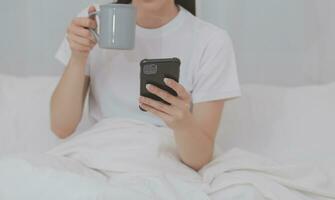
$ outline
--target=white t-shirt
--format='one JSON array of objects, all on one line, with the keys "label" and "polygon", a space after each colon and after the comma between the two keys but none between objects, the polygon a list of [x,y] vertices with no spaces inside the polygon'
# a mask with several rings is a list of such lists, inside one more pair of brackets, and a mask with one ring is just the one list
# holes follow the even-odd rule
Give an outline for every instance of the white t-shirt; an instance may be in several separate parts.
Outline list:
[{"label": "white t-shirt", "polygon": [[[97,46],[91,51],[86,69],[86,75],[90,77],[89,113],[92,120],[96,122],[104,118],[128,118],[145,121],[157,125],[165,125],[160,119],[148,113],[140,111],[138,101],[140,90],[140,67],[139,63],[143,59],[169,58],[176,57],[181,60],[180,82],[192,96],[193,104],[236,97],[240,96],[240,90],[233,47],[232,42],[229,36],[225,31],[194,16],[186,10],[181,8],[177,16],[167,24],[157,29],[146,29],[139,26],[136,27],[136,42],[134,50],[111,50],[101,49]],[[70,46],[65,38],[55,57],[65,65],[67,65],[71,54]],[[78,15],[81,16],[87,16],[87,8]]]}]

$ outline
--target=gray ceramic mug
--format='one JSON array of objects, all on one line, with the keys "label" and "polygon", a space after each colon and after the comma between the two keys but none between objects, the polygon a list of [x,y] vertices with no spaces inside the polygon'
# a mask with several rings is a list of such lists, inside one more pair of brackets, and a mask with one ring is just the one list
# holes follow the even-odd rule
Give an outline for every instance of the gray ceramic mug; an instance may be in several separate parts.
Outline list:
[{"label": "gray ceramic mug", "polygon": [[95,37],[97,41],[100,48],[108,49],[112,49],[129,50],[133,49],[135,45],[136,17],[136,10],[134,6],[130,4],[122,4],[108,3],[100,6],[100,11],[95,12],[90,14],[90,17],[97,16],[99,17],[99,24],[97,30],[90,29],[91,32]]}]

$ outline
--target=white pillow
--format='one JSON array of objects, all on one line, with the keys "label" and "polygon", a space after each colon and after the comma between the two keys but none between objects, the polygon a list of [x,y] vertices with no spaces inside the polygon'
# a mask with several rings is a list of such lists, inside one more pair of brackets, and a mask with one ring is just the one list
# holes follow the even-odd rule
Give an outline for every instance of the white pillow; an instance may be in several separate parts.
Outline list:
[{"label": "white pillow", "polygon": [[335,162],[335,83],[326,85],[290,88],[255,85],[246,85],[242,87],[243,93],[242,98],[232,101],[226,102],[221,130],[218,136],[218,141],[223,149],[226,150],[236,147],[242,148],[274,159],[274,160],[292,163],[311,162]]},{"label": "white pillow", "polygon": [[[242,98],[226,102],[221,128],[217,141],[224,150],[238,147],[273,158],[279,161],[301,161],[305,162],[330,160],[335,162],[335,144],[335,104],[335,83],[327,85],[291,88],[265,86],[259,85],[246,85],[242,87],[243,93]],[[42,152],[51,148],[60,142],[50,130],[49,105],[51,95],[59,80],[59,77],[34,77],[22,78],[0,74],[0,155],[19,152]],[[77,132],[80,132],[90,126],[88,122],[86,108],[84,118]]]},{"label": "white pillow", "polygon": [[9,153],[26,152],[42,152],[57,144],[59,141],[50,130],[49,115],[49,105],[51,94],[57,83],[59,78],[54,77],[26,78],[20,78],[7,75],[0,75],[0,155]]},{"label": "white pillow", "polygon": [[[17,77],[8,75],[0,74],[0,155],[25,152],[28,153],[40,153],[50,149],[61,142],[52,132],[50,129],[50,98],[59,81],[60,77]],[[74,135],[82,132],[92,125],[88,117],[88,107],[86,101],[83,120],[79,125]]]}]

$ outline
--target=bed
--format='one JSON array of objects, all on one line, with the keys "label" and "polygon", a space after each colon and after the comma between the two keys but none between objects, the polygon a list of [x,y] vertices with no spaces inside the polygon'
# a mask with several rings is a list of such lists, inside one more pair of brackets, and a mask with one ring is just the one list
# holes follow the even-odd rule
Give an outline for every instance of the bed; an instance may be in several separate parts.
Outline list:
[{"label": "bed", "polygon": [[[251,84],[242,86],[243,98],[227,101],[217,139],[217,146],[221,148],[223,152],[228,152],[232,149],[241,149],[267,158],[277,163],[288,165],[305,164],[303,165],[328,167],[335,166],[335,133],[335,127],[334,122],[335,114],[335,82],[330,84],[296,87],[282,87],[258,85]],[[1,74],[0,82],[0,156],[18,153],[39,153],[44,152],[63,142],[55,137],[49,129],[49,102],[52,92],[58,81],[59,77],[18,77]],[[219,191],[211,193],[211,199],[237,199],[259,199],[259,192],[249,185],[244,185],[239,190],[223,193]],[[87,118],[87,109],[85,109],[85,116],[76,132],[76,136],[91,126]],[[329,195],[326,199],[333,199]]]}]

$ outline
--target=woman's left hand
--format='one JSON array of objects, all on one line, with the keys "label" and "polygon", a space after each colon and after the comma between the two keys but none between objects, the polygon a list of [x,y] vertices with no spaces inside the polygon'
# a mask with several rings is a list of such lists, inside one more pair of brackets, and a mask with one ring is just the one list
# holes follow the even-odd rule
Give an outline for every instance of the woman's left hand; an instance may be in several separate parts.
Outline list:
[{"label": "woman's left hand", "polygon": [[170,105],[145,97],[141,96],[139,100],[140,107],[149,112],[160,118],[165,122],[167,126],[176,131],[185,128],[192,117],[191,108],[191,96],[183,86],[177,82],[171,79],[165,78],[164,80],[165,84],[176,92],[178,96],[174,96],[167,92],[153,85],[149,84],[146,86],[148,91],[157,96],[161,98],[165,101],[171,104]]}]

